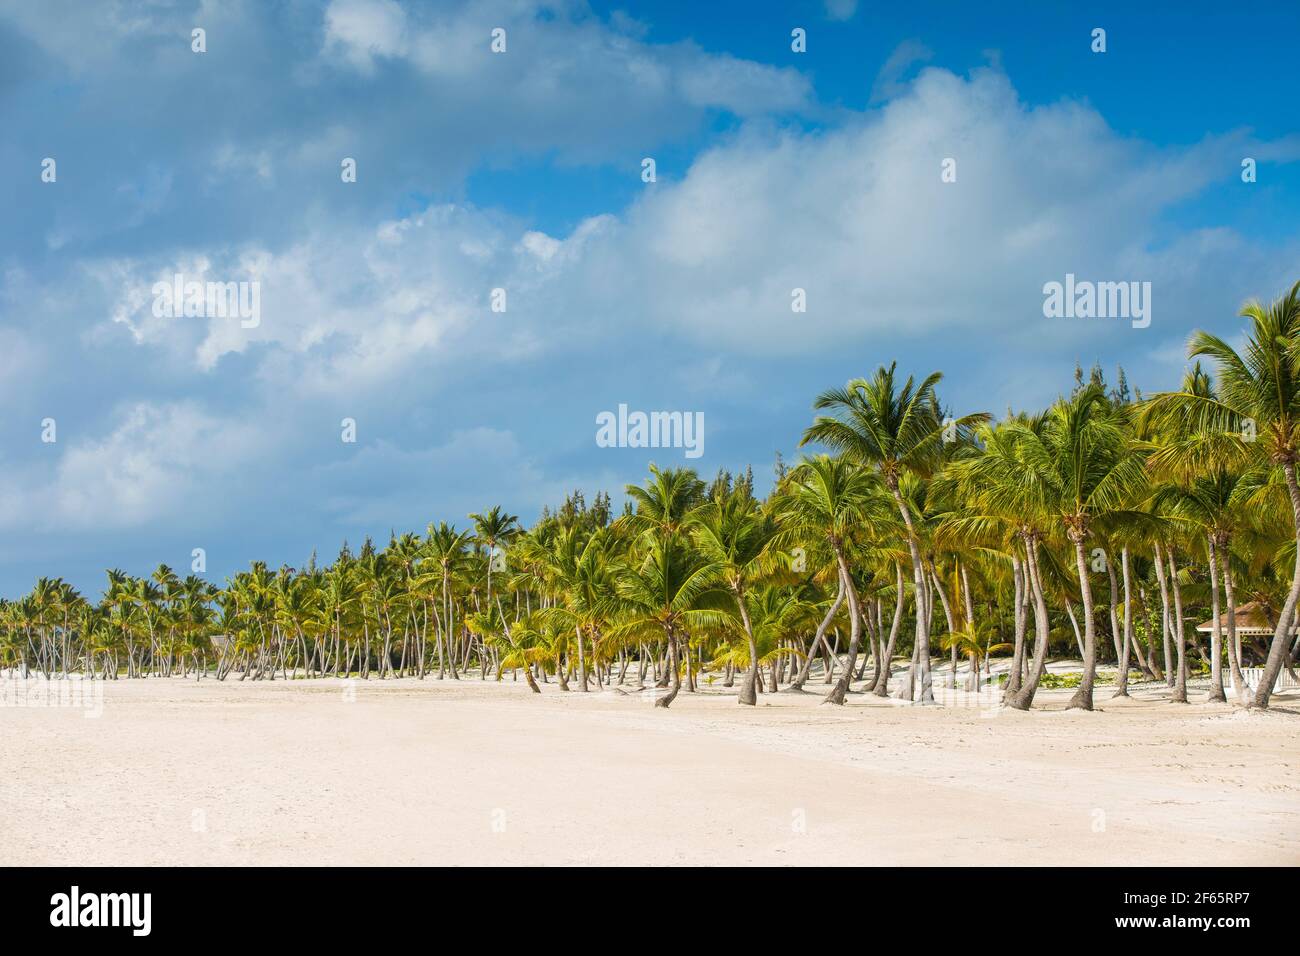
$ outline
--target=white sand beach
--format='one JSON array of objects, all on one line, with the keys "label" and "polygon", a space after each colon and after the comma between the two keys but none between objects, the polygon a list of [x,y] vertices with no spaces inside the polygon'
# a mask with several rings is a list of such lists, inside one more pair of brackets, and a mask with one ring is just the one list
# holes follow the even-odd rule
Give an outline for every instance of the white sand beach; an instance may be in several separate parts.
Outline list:
[{"label": "white sand beach", "polygon": [[1033,713],[913,706],[852,694],[846,707],[819,706],[820,694],[764,694],[755,709],[740,708],[720,687],[681,696],[668,712],[620,691],[530,694],[522,682],[354,681],[200,682],[163,678],[105,683],[99,717],[74,707],[0,707],[0,863],[11,865],[217,864],[977,864],[1300,864],[1300,694],[1282,695],[1267,714],[1196,702],[1182,706],[1156,700],[1161,691],[1138,689],[1131,701],[1112,702],[1100,687],[1097,713],[1064,712],[1069,691],[1043,692]]}]

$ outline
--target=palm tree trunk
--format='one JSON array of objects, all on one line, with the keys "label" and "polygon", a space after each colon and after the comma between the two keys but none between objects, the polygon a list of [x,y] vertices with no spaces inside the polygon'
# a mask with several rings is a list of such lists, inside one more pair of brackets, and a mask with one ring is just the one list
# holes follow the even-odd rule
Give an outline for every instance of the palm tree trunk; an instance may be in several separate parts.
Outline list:
[{"label": "palm tree trunk", "polygon": [[671,684],[669,692],[655,701],[655,707],[668,708],[679,692],[681,687],[680,670],[678,663],[677,645],[675,634],[670,630],[667,637],[668,670],[670,674],[670,680]]},{"label": "palm tree trunk", "polygon": [[755,706],[757,695],[756,687],[759,677],[758,650],[741,584],[736,584],[733,589],[742,620],[749,649],[750,663],[738,697],[738,704]]},{"label": "palm tree trunk", "polygon": [[1133,646],[1132,634],[1131,591],[1129,552],[1126,544],[1121,551],[1123,595],[1123,632],[1115,697],[1128,696],[1128,670],[1130,650]]},{"label": "palm tree trunk", "polygon": [[577,625],[575,628],[577,643],[579,675],[579,690],[584,693],[588,691],[588,676],[584,653],[584,643],[581,625]]},{"label": "palm tree trunk", "polygon": [[1026,624],[1027,620],[1025,593],[1025,580],[1024,569],[1013,544],[1011,551],[1014,589],[1014,637],[1013,658],[1004,691],[1004,700],[1016,694],[1020,690],[1024,660]]},{"label": "palm tree trunk", "polygon": [[1297,483],[1295,463],[1288,461],[1283,463],[1283,470],[1293,510],[1293,527],[1297,548],[1292,583],[1276,626],[1261,680],[1253,701],[1253,707],[1267,708],[1274,685],[1287,658],[1298,601],[1300,601],[1300,487]]},{"label": "palm tree trunk", "polygon": [[1007,704],[1017,709],[1028,710],[1036,693],[1045,665],[1050,633],[1046,602],[1037,565],[1037,540],[1032,538],[1025,541],[1026,561],[1026,582],[1032,595],[1036,635],[1033,657],[1024,683],[1014,696],[1008,695]]},{"label": "palm tree trunk", "polygon": [[1211,656],[1211,683],[1209,701],[1226,702],[1226,696],[1223,685],[1221,664],[1222,654],[1222,640],[1220,618],[1219,579],[1216,544],[1211,533],[1207,538],[1209,573],[1211,585],[1212,605]]},{"label": "palm tree trunk", "polygon": [[1162,606],[1162,635],[1164,652],[1166,683],[1172,687],[1175,680],[1175,676],[1171,638],[1171,619],[1168,585],[1164,568],[1164,561],[1163,550],[1158,540],[1153,546],[1156,573],[1161,592]]},{"label": "palm tree trunk", "polygon": [[561,693],[569,691],[566,673],[567,667],[561,651],[557,650],[555,656],[555,671]]},{"label": "palm tree trunk", "polygon": [[959,564],[960,572],[964,613],[968,630],[973,636],[976,631],[976,623],[974,619],[974,611],[967,568],[964,564]]},{"label": "palm tree trunk", "polygon": [[444,569],[443,578],[443,587],[445,606],[445,636],[450,674],[452,680],[460,680],[456,660],[458,652],[455,641],[454,606],[450,590],[450,573]]},{"label": "palm tree trunk", "polygon": [[1174,637],[1176,644],[1176,658],[1177,670],[1172,698],[1174,702],[1187,703],[1187,691],[1186,644],[1184,638],[1184,624],[1181,591],[1177,576],[1178,572],[1173,547],[1171,546],[1166,549],[1169,567],[1170,584],[1173,596],[1175,613],[1174,628]]},{"label": "palm tree trunk", "polygon": [[1078,690],[1070,701],[1069,708],[1093,710],[1093,689],[1096,665],[1096,647],[1093,598],[1084,547],[1084,534],[1080,531],[1075,531],[1070,535],[1074,539],[1077,571],[1079,575],[1084,617],[1084,668],[1081,683]]},{"label": "palm tree trunk", "polygon": [[1226,539],[1217,552],[1224,589],[1227,612],[1227,640],[1231,674],[1236,694],[1240,703],[1248,705],[1250,700],[1249,690],[1246,685],[1240,665],[1240,640],[1236,627],[1236,606],[1233,582],[1229,562],[1229,549]]},{"label": "palm tree trunk", "polygon": [[1064,602],[1068,618],[1071,624],[1075,639],[1080,659],[1084,658],[1085,652],[1084,641],[1079,627],[1073,604],[1068,597],[1065,597]]},{"label": "palm tree trunk", "polygon": [[1104,551],[1104,559],[1107,571],[1110,591],[1109,616],[1110,628],[1117,664],[1122,654],[1122,648],[1123,638],[1119,627],[1118,612],[1118,584],[1110,553]]},{"label": "palm tree trunk", "polygon": [[660,688],[667,687],[670,681],[669,666],[669,655],[668,642],[665,641],[662,655],[659,654],[658,647],[656,646],[654,659],[655,675],[655,687]]},{"label": "palm tree trunk", "polygon": [[787,690],[800,692],[809,675],[812,660],[822,642],[826,631],[845,598],[844,586],[842,580],[838,584],[837,596],[819,625],[797,676]]},{"label": "palm tree trunk", "polygon": [[859,601],[855,586],[852,581],[844,555],[837,544],[835,549],[837,561],[842,579],[842,586],[848,597],[850,621],[850,641],[847,659],[841,676],[832,690],[822,702],[826,703],[843,704],[853,675],[853,671],[859,646],[861,629]]},{"label": "palm tree trunk", "polygon": [[[915,679],[918,668],[919,646],[914,640],[908,668],[906,672],[897,699],[912,701],[915,699]],[[918,609],[917,613],[923,615],[924,612]]]},{"label": "palm tree trunk", "polygon": [[883,642],[878,636],[876,622],[872,615],[873,606],[878,606],[878,600],[867,602],[863,609],[863,622],[865,626],[867,638],[866,643],[871,653],[863,651],[855,679],[861,681],[864,677],[869,657],[875,657],[875,665],[871,685],[873,686],[878,676],[879,668],[879,657]]},{"label": "palm tree trunk", "polygon": [[[956,630],[951,607],[945,590],[932,562],[930,570],[930,580],[933,584],[934,592],[938,594],[943,608],[949,634],[953,634]],[[950,655],[950,662],[951,672],[949,680],[949,687],[955,690],[957,685],[957,670],[958,654],[956,645],[954,642]]]},{"label": "palm tree trunk", "polygon": [[916,658],[922,681],[921,703],[934,703],[930,667],[928,604],[926,599],[927,585],[917,538],[909,508],[896,487],[890,487],[891,492],[906,526],[910,554],[912,558],[914,582],[917,594],[916,647]]},{"label": "palm tree trunk", "polygon": [[1140,666],[1146,674],[1156,680],[1163,680],[1163,675],[1154,644],[1150,639],[1150,635],[1154,633],[1154,629],[1150,627],[1151,613],[1145,586],[1139,581],[1137,585],[1138,600],[1141,608],[1142,619],[1147,623],[1148,644],[1145,656],[1143,650],[1143,642],[1135,638],[1133,644],[1134,652]]},{"label": "palm tree trunk", "polygon": [[901,564],[895,563],[896,573],[896,603],[888,641],[882,655],[880,671],[872,691],[877,697],[887,697],[891,665],[897,639],[899,635],[903,615],[904,597],[904,585]]}]

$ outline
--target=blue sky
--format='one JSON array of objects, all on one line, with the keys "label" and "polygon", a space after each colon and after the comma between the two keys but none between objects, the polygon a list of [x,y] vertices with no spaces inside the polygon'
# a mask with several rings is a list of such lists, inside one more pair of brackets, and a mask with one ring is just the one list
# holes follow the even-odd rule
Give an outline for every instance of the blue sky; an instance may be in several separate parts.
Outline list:
[{"label": "blue sky", "polygon": [[[943,400],[959,412],[1045,404],[1068,387],[1075,363],[1121,364],[1146,392],[1178,383],[1188,331],[1201,326],[1233,336],[1243,299],[1273,296],[1300,276],[1300,140],[1288,48],[1300,35],[1300,7],[1272,4],[1015,4],[437,2],[179,2],[0,4],[0,398],[0,594],[14,596],[50,574],[97,594],[107,566],[143,574],[162,561],[186,573],[193,547],[207,551],[207,575],[218,581],[253,558],[299,565],[310,554],[501,504],[528,521],[571,488],[620,490],[652,461],[683,463],[681,451],[597,448],[594,416],[619,406],[704,412],[703,473],[753,463],[762,483],[777,449],[791,457],[816,392],[893,360],[914,373],[944,370]],[[1151,281],[1152,324],[1043,318],[1042,286],[1069,273],[1100,281]],[[261,325],[247,330],[228,318],[155,318],[151,286],[179,271],[196,280],[260,282]],[[806,289],[808,312],[791,314],[790,289]],[[1242,158],[1257,159],[1258,182],[1241,182]],[[506,29],[506,53],[489,51],[492,28]],[[357,159],[357,182],[341,182],[342,158]],[[507,289],[507,312],[487,308],[495,287]],[[807,30],[807,53],[790,50],[792,28]],[[357,420],[357,442],[340,441],[342,418]],[[655,158],[658,182],[641,182],[642,158]],[[956,159],[957,182],[940,182],[942,159]],[[1106,29],[1107,52],[1090,52],[1093,28]],[[206,53],[191,52],[192,28],[206,30]],[[57,442],[40,441],[44,418],[57,422]],[[41,182],[44,158],[56,159],[57,181]]]}]

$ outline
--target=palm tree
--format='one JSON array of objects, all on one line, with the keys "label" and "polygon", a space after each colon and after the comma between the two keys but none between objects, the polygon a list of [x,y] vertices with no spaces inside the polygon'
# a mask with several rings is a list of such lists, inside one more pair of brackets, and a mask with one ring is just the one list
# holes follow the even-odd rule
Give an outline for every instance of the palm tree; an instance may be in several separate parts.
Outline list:
[{"label": "palm tree", "polygon": [[458,531],[446,522],[441,522],[435,527],[432,523],[428,526],[421,569],[426,561],[434,567],[433,574],[440,589],[442,598],[441,612],[435,611],[435,618],[438,634],[439,679],[443,679],[449,666],[452,679],[459,679],[453,643],[454,637],[454,597],[452,585],[455,576],[463,566],[472,537],[468,531]]},{"label": "palm tree", "polygon": [[1251,706],[1266,709],[1275,683],[1288,654],[1300,593],[1300,489],[1295,470],[1300,456],[1300,281],[1268,306],[1253,300],[1240,313],[1251,322],[1243,355],[1218,336],[1200,330],[1192,335],[1188,348],[1189,357],[1208,356],[1216,362],[1217,396],[1185,391],[1159,394],[1147,402],[1143,412],[1153,420],[1171,427],[1189,422],[1191,437],[1169,455],[1181,458],[1183,468],[1209,473],[1221,467],[1247,469],[1280,468],[1291,505],[1291,525],[1297,548],[1291,583],[1277,621],[1262,676]]},{"label": "palm tree", "polygon": [[[710,663],[712,669],[727,665],[742,668],[769,666],[773,677],[768,690],[776,691],[776,664],[784,658],[799,654],[788,643],[816,618],[816,607],[808,600],[804,590],[764,583],[745,592],[746,610],[745,619],[750,623],[750,631],[746,633],[746,641],[726,644]],[[760,680],[755,687],[762,687]]]},{"label": "palm tree", "polygon": [[[1011,415],[1005,422],[981,425],[974,434],[979,452],[951,462],[943,479],[955,485],[963,507],[946,516],[940,530],[943,536],[968,545],[1002,550],[1011,560],[1013,576],[1014,655],[1005,695],[1007,705],[1024,710],[1032,705],[1045,663],[1050,633],[1041,563],[1041,543],[1046,539],[1051,518],[1043,496],[1026,479],[1026,450],[1040,454],[1045,418]],[[1024,633],[1030,611],[1035,622],[1035,642],[1031,653],[1025,654]]]},{"label": "palm tree", "polygon": [[494,506],[485,512],[472,514],[468,516],[474,523],[476,541],[485,548],[488,556],[487,569],[486,599],[488,604],[492,604],[492,575],[499,553],[498,548],[507,544],[521,532],[517,516],[505,513],[500,506]]},{"label": "palm tree", "polygon": [[[1235,620],[1235,597],[1226,563],[1235,531],[1243,519],[1238,506],[1241,475],[1222,469],[1211,475],[1196,478],[1187,486],[1168,485],[1162,488],[1156,500],[1204,546],[1211,587],[1212,625],[1211,636],[1211,686],[1209,700],[1225,701],[1221,669],[1223,653],[1220,619],[1220,583],[1224,582],[1227,593],[1229,621]],[[1235,650],[1235,632],[1230,636],[1228,655],[1235,688],[1244,696],[1242,675]]]},{"label": "palm tree", "polygon": [[939,462],[942,442],[948,437],[955,439],[988,417],[980,413],[945,423],[935,391],[943,375],[935,371],[917,385],[910,375],[900,390],[895,383],[896,362],[887,367],[881,366],[872,379],[853,379],[845,387],[826,391],[815,400],[814,409],[832,413],[819,416],[805,432],[800,445],[816,442],[877,468],[906,526],[916,597],[916,645],[922,683],[921,703],[933,703],[930,670],[928,603],[928,587],[912,512],[898,489],[904,473],[927,477]]},{"label": "palm tree", "polygon": [[705,500],[705,484],[694,471],[686,468],[661,470],[652,463],[649,468],[652,477],[645,486],[629,485],[624,490],[636,507],[633,512],[619,519],[617,525],[633,535],[654,531],[660,534],[677,533],[682,529],[690,513]]},{"label": "palm tree", "polygon": [[749,654],[748,669],[738,697],[739,704],[756,705],[759,668],[759,654],[746,597],[747,589],[777,571],[779,559],[771,547],[779,530],[771,516],[763,513],[747,490],[734,490],[724,498],[706,503],[690,515],[690,529],[694,542],[704,557],[720,567],[722,576],[734,599],[748,644]]},{"label": "palm tree", "polygon": [[800,463],[789,475],[784,495],[778,506],[778,520],[785,530],[781,543],[815,533],[823,537],[834,556],[840,584],[847,598],[850,624],[850,645],[844,671],[825,701],[843,705],[852,677],[860,640],[861,608],[858,592],[851,575],[847,557],[850,538],[855,534],[872,530],[870,526],[881,519],[879,479],[849,458],[818,455]]},{"label": "palm tree", "polygon": [[1080,686],[1070,703],[1070,707],[1092,710],[1097,658],[1094,601],[1089,574],[1089,556],[1085,546],[1098,519],[1139,521],[1142,515],[1124,507],[1133,501],[1145,482],[1143,455],[1129,442],[1121,418],[1098,385],[1089,385],[1068,399],[1059,400],[1049,412],[1040,431],[1022,430],[1019,454],[1025,466],[1023,478],[1040,509],[1054,514],[1073,549],[1084,618],[1084,670]]},{"label": "palm tree", "polygon": [[589,532],[581,526],[572,526],[559,531],[550,550],[543,555],[547,578],[551,585],[564,600],[545,612],[553,619],[561,621],[576,637],[579,691],[588,692],[588,671],[585,647],[589,640],[594,648],[603,629],[613,613],[614,574],[610,561],[610,552],[613,548],[611,533],[604,529]]},{"label": "palm tree", "polygon": [[666,640],[671,687],[668,693],[656,699],[654,706],[668,708],[681,690],[679,643],[685,635],[699,629],[722,629],[733,604],[732,595],[722,581],[723,565],[708,559],[677,534],[648,534],[644,536],[644,556],[638,561],[623,567],[617,577],[617,594],[622,609],[608,634],[615,641]]}]

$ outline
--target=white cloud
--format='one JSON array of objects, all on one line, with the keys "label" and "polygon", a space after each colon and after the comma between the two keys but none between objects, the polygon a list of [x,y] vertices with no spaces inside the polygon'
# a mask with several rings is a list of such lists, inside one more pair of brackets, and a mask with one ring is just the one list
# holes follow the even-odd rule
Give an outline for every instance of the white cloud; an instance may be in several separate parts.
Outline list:
[{"label": "white cloud", "polygon": [[194,402],[155,403],[139,402],[121,408],[109,433],[95,438],[77,434],[75,423],[65,420],[58,423],[57,442],[42,446],[55,463],[38,462],[4,470],[3,497],[8,506],[0,513],[0,525],[37,528],[44,531],[109,530],[169,521],[183,515],[188,508],[200,507],[209,517],[222,507],[218,491],[223,480],[266,452],[270,441],[261,423],[212,415]]},{"label": "white cloud", "polygon": [[210,184],[224,177],[254,177],[260,182],[270,184],[274,178],[274,163],[270,149],[245,150],[232,143],[226,143],[214,151],[212,158],[213,175]]},{"label": "white cloud", "polygon": [[799,74],[728,56],[709,56],[692,48],[685,57],[679,74],[678,85],[687,103],[693,106],[725,109],[742,116],[797,110],[808,101],[808,84]]},{"label": "white cloud", "polygon": [[59,59],[75,73],[88,72],[114,63],[124,48],[148,46],[157,60],[174,67],[191,54],[191,32],[196,26],[220,35],[226,25],[238,20],[244,13],[248,0],[105,0],[101,2],[76,4],[75,11],[63,3],[5,3],[0,18],[10,22],[47,53]]},{"label": "white cloud", "polygon": [[[1033,334],[1046,354],[1057,344],[1116,333],[1097,327],[1043,325],[1041,284],[1069,272],[1101,278],[1150,280],[1166,303],[1216,299],[1230,272],[1232,285],[1260,279],[1223,255],[1222,241],[1183,243],[1177,256],[1152,254],[1165,244],[1162,215],[1215,180],[1230,178],[1245,141],[1237,134],[1188,147],[1161,150],[1117,134],[1094,110],[1072,101],[1034,108],[1021,102],[1003,73],[983,68],[966,78],[931,68],[883,109],[853,117],[835,130],[805,134],[775,131],[761,125],[698,157],[680,183],[659,183],[585,259],[586,278],[619,272],[621,299],[647,320],[707,346],[780,354],[789,350],[808,352],[869,340],[879,343],[937,334],[987,345],[988,336]],[[807,291],[808,314],[791,313],[791,289]],[[1172,306],[1156,317],[1157,324],[1192,320]],[[957,182],[941,182],[941,162],[956,159]],[[602,315],[606,304],[597,296],[587,309]]]},{"label": "white cloud", "polygon": [[[1047,322],[1042,316],[1042,284],[1066,275],[1154,283],[1156,335],[1230,289],[1249,288],[1275,260],[1226,230],[1191,233],[1173,249],[1161,237],[1161,215],[1223,173],[1225,157],[1241,153],[1241,136],[1163,151],[1118,135],[1090,108],[1070,101],[1036,108],[1023,104],[1003,73],[983,68],[966,78],[932,68],[881,109],[855,115],[834,130],[798,134],[759,123],[697,157],[680,181],[655,183],[623,216],[592,216],[566,236],[551,236],[497,213],[446,204],[371,228],[316,229],[283,251],[246,248],[191,255],[144,269],[139,263],[105,263],[99,270],[126,289],[115,315],[140,341],[211,372],[226,354],[250,353],[268,392],[291,386],[306,395],[372,390],[411,370],[475,360],[489,367],[563,348],[572,335],[621,340],[662,330],[713,351],[775,355],[813,352],[868,340],[880,345],[931,336],[988,347],[1003,338],[1030,336],[1044,356],[1129,330]],[[139,289],[176,270],[224,280],[261,279],[263,324],[248,331],[232,320],[153,320]],[[508,313],[491,313],[487,296],[497,286],[508,290]],[[941,161],[951,156],[957,163],[957,182],[941,182]],[[791,312],[791,291],[806,291],[808,313]]]},{"label": "white cloud", "polygon": [[[510,123],[516,142],[542,117],[567,123],[570,116],[624,113],[629,107],[649,117],[674,107],[729,110],[743,116],[797,109],[810,101],[811,85],[800,72],[704,51],[692,42],[653,45],[643,41],[644,30],[625,17],[612,17],[608,25],[587,13],[582,5],[521,0],[430,7],[410,6],[410,16],[392,0],[333,0],[325,15],[324,54],[364,73],[372,73],[376,57],[407,59],[421,71],[448,85],[466,102],[490,102],[503,123]],[[506,52],[491,52],[491,30],[506,29]],[[511,105],[524,108],[511,115]]]},{"label": "white cloud", "polygon": [[40,342],[29,335],[16,329],[0,327],[0,396],[11,401],[21,394],[27,393],[39,380],[46,361],[45,351]]},{"label": "white cloud", "polygon": [[[550,235],[500,212],[449,203],[369,227],[313,217],[293,243],[276,248],[245,244],[91,263],[85,273],[115,304],[96,332],[95,344],[132,342],[177,377],[248,389],[240,403],[131,402],[101,437],[67,446],[56,465],[9,472],[7,500],[39,503],[30,513],[0,516],[10,528],[41,514],[60,527],[142,523],[179,510],[187,495],[211,494],[242,461],[272,474],[321,457],[284,436],[322,435],[336,425],[335,408],[386,409],[399,421],[410,412],[392,394],[418,395],[422,414],[450,417],[469,428],[455,435],[439,420],[413,446],[398,442],[399,426],[336,464],[312,469],[313,486],[337,522],[380,526],[403,515],[455,515],[465,501],[493,494],[518,512],[573,487],[539,463],[563,435],[565,461],[584,434],[591,397],[572,400],[561,422],[540,422],[538,431],[504,431],[535,407],[473,408],[496,381],[541,374],[527,364],[589,347],[608,357],[627,393],[728,395],[735,403],[773,388],[748,360],[863,354],[865,371],[912,341],[928,353],[956,355],[955,380],[994,382],[1003,390],[984,404],[1035,401],[1061,383],[1049,364],[1089,360],[1109,345],[1163,373],[1187,329],[1212,317],[1230,318],[1244,294],[1272,295],[1300,257],[1221,228],[1187,230],[1168,242],[1167,213],[1217,179],[1233,176],[1241,152],[1293,159],[1294,145],[1256,144],[1237,134],[1163,150],[1118,134],[1090,107],[1069,101],[1035,108],[1020,101],[1004,74],[987,68],[965,77],[930,68],[881,109],[846,115],[838,127],[803,133],[756,121],[696,158],[682,176],[649,186],[629,209],[584,220],[566,235]],[[1154,286],[1153,328],[1050,323],[1041,316],[1042,284],[1068,272],[1089,278],[1150,280]],[[156,320],[149,314],[149,286],[174,272],[226,281],[257,277],[262,283],[262,325],[252,330],[228,320]],[[509,312],[491,313],[487,297],[495,286],[508,289]],[[465,406],[443,412],[439,399],[458,386],[469,396]],[[448,493],[445,500],[421,503],[426,475]],[[807,290],[808,314],[791,313],[790,292]],[[940,162],[957,159],[957,183],[941,182]],[[654,349],[673,358],[671,367],[639,364]],[[558,399],[538,390],[521,399],[549,409]],[[372,411],[367,430],[386,426]],[[1134,384],[1151,385],[1132,367]]]},{"label": "white cloud", "polygon": [[[1178,307],[1222,292],[1226,259],[1234,262],[1232,286],[1257,281],[1244,241],[1226,232],[1189,233],[1174,251],[1161,238],[1161,216],[1220,176],[1246,143],[1239,135],[1165,151],[1121,136],[1088,106],[1068,101],[1035,108],[1022,103],[1004,74],[986,67],[965,78],[930,68],[882,109],[849,116],[839,128],[811,133],[783,131],[759,122],[696,158],[680,181],[656,183],[623,215],[586,219],[567,236],[550,236],[498,213],[447,204],[371,228],[317,229],[280,252],[250,247],[190,256],[151,266],[108,264],[100,267],[118,282],[135,275],[114,315],[141,341],[187,357],[203,370],[214,369],[223,356],[254,348],[264,382],[312,392],[374,388],[406,369],[446,361],[508,361],[561,346],[572,331],[595,337],[661,328],[709,348],[774,355],[940,334],[952,341],[1032,334],[1044,351],[1122,330],[1046,323],[1041,313],[1043,283],[1072,273],[1100,280],[1143,280],[1155,284],[1156,325],[1188,319]],[[173,271],[262,282],[262,326],[248,331],[232,320],[152,320],[138,289]],[[508,314],[491,313],[487,296],[497,286],[508,290]],[[791,291],[806,290],[808,312],[791,313]],[[955,159],[957,182],[941,181],[941,161]]]},{"label": "white cloud", "polygon": [[906,91],[904,80],[905,76],[914,65],[930,61],[934,55],[926,45],[914,40],[905,40],[897,46],[879,70],[871,91],[870,102],[874,104],[890,99]]},{"label": "white cloud", "polygon": [[325,32],[324,49],[326,53],[340,55],[356,68],[367,73],[373,71],[375,57],[392,58],[402,56],[407,52],[406,31],[407,21],[405,12],[395,0],[332,0],[324,14]]},{"label": "white cloud", "polygon": [[[116,299],[111,322],[126,327],[136,343],[157,349],[171,361],[210,374],[224,357],[262,347],[258,354],[263,381],[272,389],[290,380],[297,391],[325,393],[378,387],[403,369],[491,355],[494,360],[531,354],[540,348],[543,336],[570,323],[553,313],[589,246],[600,242],[614,221],[604,216],[588,219],[563,239],[524,229],[509,218],[449,204],[367,230],[355,229],[314,233],[276,254],[256,246],[188,253],[167,261],[111,260],[89,264],[85,271]],[[170,282],[178,272],[189,282],[260,282],[261,324],[247,329],[237,318],[155,317],[152,311],[154,282]],[[507,290],[507,313],[491,312],[489,296],[495,287]],[[94,334],[101,342],[108,333],[103,325]]]}]

